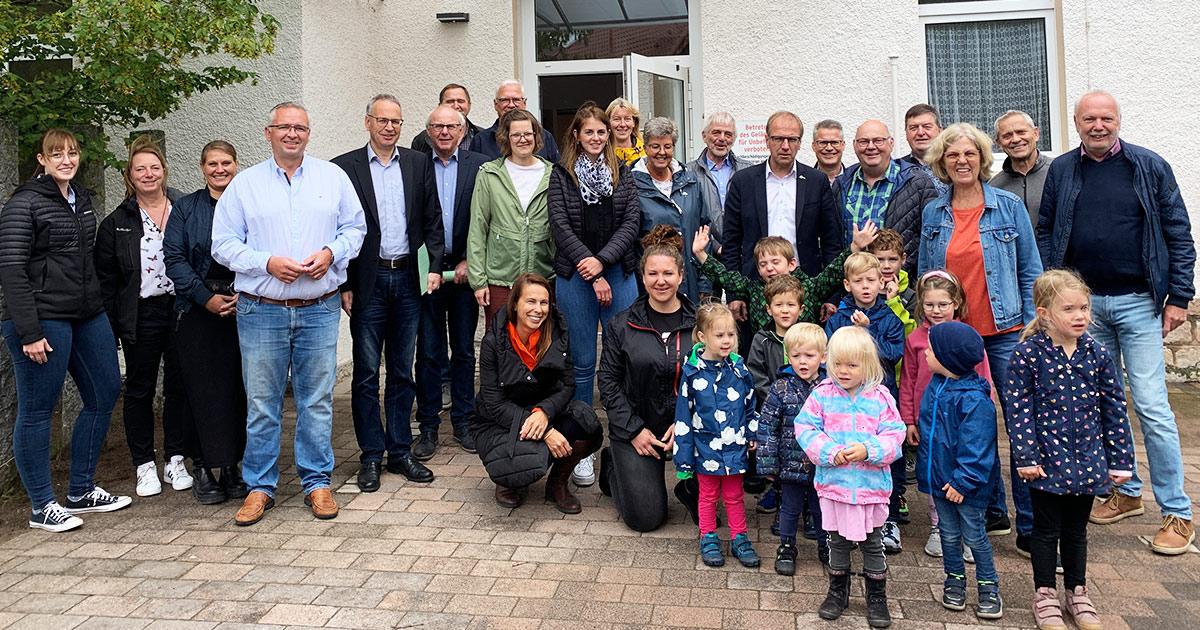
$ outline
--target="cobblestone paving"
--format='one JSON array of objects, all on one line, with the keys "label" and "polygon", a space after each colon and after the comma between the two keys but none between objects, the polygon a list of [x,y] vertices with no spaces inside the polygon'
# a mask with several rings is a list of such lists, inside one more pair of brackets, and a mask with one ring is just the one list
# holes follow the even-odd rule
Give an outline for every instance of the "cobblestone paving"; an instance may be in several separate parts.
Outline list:
[{"label": "cobblestone paving", "polygon": [[[811,543],[803,543],[797,577],[778,577],[771,568],[776,540],[769,534],[770,516],[750,513],[751,536],[764,560],[762,569],[703,567],[695,550],[695,529],[680,506],[672,504],[670,522],[658,531],[637,535],[618,522],[612,502],[592,487],[580,490],[584,513],[566,517],[542,501],[538,483],[525,506],[515,510],[499,509],[491,498],[493,487],[476,457],[463,452],[446,436],[430,466],[438,477],[431,485],[410,484],[386,473],[381,492],[359,495],[353,483],[358,459],[344,384],[337,398],[335,495],[343,509],[335,521],[316,521],[304,506],[288,452],[278,506],[258,525],[240,529],[231,522],[237,505],[202,506],[170,488],[119,513],[87,516],[83,529],[58,535],[30,530],[0,543],[0,628],[78,629],[405,628],[623,628],[646,627],[725,628],[867,628],[860,584],[855,586],[851,609],[839,622],[823,622],[814,614],[826,587]],[[1196,628],[1200,615],[1200,553],[1166,559],[1153,555],[1137,537],[1155,532],[1158,511],[1148,499],[1146,515],[1105,527],[1092,525],[1089,582],[1107,628]],[[928,530],[927,503],[910,488],[913,523],[904,527],[904,553],[890,557],[889,597],[896,630],[967,628],[977,623],[970,612],[954,613],[940,607],[941,564],[921,551]],[[1033,628],[1029,605],[1031,570],[1008,536],[993,539],[1007,607],[1004,619],[978,627]],[[1200,443],[1193,428],[1184,434],[1188,492],[1200,498]],[[108,490],[132,493],[132,479],[118,479]],[[1190,389],[1185,395],[1192,411],[1200,398]]]}]

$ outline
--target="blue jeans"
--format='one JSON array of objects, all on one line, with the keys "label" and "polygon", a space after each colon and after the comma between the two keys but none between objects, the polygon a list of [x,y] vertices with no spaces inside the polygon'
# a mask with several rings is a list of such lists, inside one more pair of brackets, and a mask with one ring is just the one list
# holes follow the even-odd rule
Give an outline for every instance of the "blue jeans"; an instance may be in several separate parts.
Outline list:
[{"label": "blue jeans", "polygon": [[479,308],[469,284],[457,284],[449,282],[443,284],[439,290],[421,297],[420,328],[417,339],[419,359],[416,364],[416,414],[421,433],[437,434],[442,404],[441,387],[448,372],[452,404],[450,417],[456,436],[468,431],[467,424],[474,410],[474,374],[476,358],[474,347],[474,338],[479,316]]},{"label": "blue jeans", "polygon": [[[1019,331],[1005,334],[985,337],[985,348],[995,390],[1003,408],[1004,399],[1002,394],[1008,363],[1015,348],[1019,341]],[[1017,474],[1015,461],[1010,452],[1010,475],[1013,499],[1016,515],[1015,523],[1017,534],[1024,536],[1032,535],[1033,525],[1032,506],[1027,484]],[[1008,514],[1006,502],[1004,483],[997,442],[997,455],[994,469],[996,481],[993,487],[987,514],[993,516]]]},{"label": "blue jeans", "polygon": [[[385,451],[391,459],[409,455],[413,436],[410,423],[416,392],[413,376],[413,368],[421,306],[420,291],[414,269],[381,269],[377,271],[371,295],[355,295],[350,326],[353,342],[352,408],[356,438],[361,451],[361,462],[381,462]],[[386,372],[384,401],[385,427],[380,420],[379,379],[381,359],[385,362]]]},{"label": "blue jeans", "polygon": [[583,280],[576,272],[570,278],[556,277],[555,302],[567,321],[570,349],[576,384],[574,398],[590,405],[593,401],[596,360],[597,327],[605,325],[613,315],[627,309],[638,296],[637,282],[632,274],[626,274],[620,265],[604,270],[603,276],[609,284],[613,294],[610,306],[602,307],[597,300],[592,283]]},{"label": "blue jeans", "polygon": [[989,582],[998,583],[992,547],[985,528],[985,509],[964,504],[956,504],[939,497],[933,497],[939,520],[944,569],[947,574],[965,576],[965,565],[962,549],[963,544],[970,548],[974,556],[976,577],[977,582]]},{"label": "blue jeans", "polygon": [[112,412],[121,387],[115,339],[107,316],[102,313],[85,320],[39,320],[47,341],[52,349],[45,364],[37,364],[23,354],[21,341],[11,320],[5,320],[0,327],[12,357],[17,391],[17,414],[13,431],[13,450],[16,467],[34,509],[39,509],[55,498],[51,480],[50,453],[51,421],[68,372],[73,377],[82,401],[82,408],[73,425],[68,496],[80,497],[93,489],[95,468],[108,431]]},{"label": "blue jeans", "polygon": [[305,493],[330,486],[334,460],[331,438],[333,408],[332,393],[336,378],[338,323],[340,316],[340,297],[335,294],[314,305],[294,308],[257,302],[242,295],[237,304],[237,320],[243,375],[247,399],[246,446],[243,461],[243,478],[248,488],[273,496],[279,480],[279,458],[284,397],[290,370],[293,395],[297,411],[294,450],[295,465]]},{"label": "blue jeans", "polygon": [[[1133,399],[1133,405],[1141,426],[1155,499],[1163,515],[1174,515],[1189,520],[1192,515],[1190,500],[1184,488],[1184,477],[1179,434],[1174,413],[1168,400],[1163,352],[1162,320],[1149,294],[1134,294],[1114,296],[1092,296],[1093,322],[1089,331],[1094,338],[1107,348],[1117,365],[1118,379],[1122,378],[1120,368],[1123,364]],[[1116,488],[1123,494],[1140,497],[1143,485],[1135,462],[1132,480]]]}]

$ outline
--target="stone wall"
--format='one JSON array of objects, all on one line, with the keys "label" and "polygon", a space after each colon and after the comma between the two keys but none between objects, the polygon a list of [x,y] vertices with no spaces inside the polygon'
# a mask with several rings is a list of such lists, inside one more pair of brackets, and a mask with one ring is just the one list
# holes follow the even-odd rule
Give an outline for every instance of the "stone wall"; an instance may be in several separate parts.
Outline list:
[{"label": "stone wall", "polygon": [[1167,336],[1165,342],[1164,354],[1167,365],[1167,377],[1169,382],[1200,382],[1200,300],[1194,300],[1188,307],[1188,321]]},{"label": "stone wall", "polygon": [[[0,481],[7,480],[12,476],[12,433],[16,412],[16,390],[12,367],[11,355],[6,351],[0,351]],[[17,147],[14,129],[9,125],[0,123],[0,199],[6,200],[18,183],[18,170]],[[4,300],[3,293],[0,291],[0,309],[3,309]]]}]

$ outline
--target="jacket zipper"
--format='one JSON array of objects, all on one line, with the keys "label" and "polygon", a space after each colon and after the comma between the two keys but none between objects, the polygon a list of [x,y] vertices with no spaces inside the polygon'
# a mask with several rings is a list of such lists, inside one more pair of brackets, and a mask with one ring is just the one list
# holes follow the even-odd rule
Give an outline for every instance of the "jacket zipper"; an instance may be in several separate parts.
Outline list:
[{"label": "jacket zipper", "polygon": [[934,393],[934,399],[932,409],[933,423],[930,430],[929,456],[927,458],[927,476],[931,494],[934,492],[935,485],[932,473],[933,469],[934,447],[936,442],[938,419],[938,409],[940,401],[940,396],[947,382],[943,380]]}]

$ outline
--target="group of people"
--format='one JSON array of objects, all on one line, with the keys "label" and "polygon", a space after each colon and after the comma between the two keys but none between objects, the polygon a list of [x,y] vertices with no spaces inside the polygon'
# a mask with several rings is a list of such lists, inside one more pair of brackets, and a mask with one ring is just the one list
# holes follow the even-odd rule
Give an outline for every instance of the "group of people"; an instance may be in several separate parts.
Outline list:
[{"label": "group of people", "polygon": [[[1150,546],[1163,554],[1183,553],[1194,539],[1178,434],[1166,393],[1161,338],[1186,319],[1195,259],[1188,216],[1169,165],[1157,154],[1119,139],[1120,109],[1111,94],[1089,91],[1074,107],[1081,146],[1052,160],[1038,151],[1039,131],[1025,113],[1011,110],[996,121],[996,141],[1008,158],[992,178],[992,139],[968,123],[943,127],[933,106],[917,104],[904,117],[910,155],[893,160],[894,139],[883,121],[862,122],[851,141],[858,164],[843,166],[846,137],[840,122],[823,119],[812,132],[813,168],[796,161],[805,126],[793,112],[776,112],[766,124],[767,161],[751,165],[733,154],[737,122],[725,111],[707,117],[702,154],[686,165],[674,157],[679,127],[666,117],[647,119],[626,99],[581,105],[559,143],[527,109],[520,82],[504,81],[495,92],[496,123],[486,130],[471,123],[469,91],[447,84],[410,150],[397,145],[404,122],[400,100],[382,93],[365,106],[366,144],[326,162],[305,152],[312,129],[305,108],[290,101],[274,107],[264,131],[272,156],[240,172],[235,147],[218,139],[199,156],[206,187],[186,196],[167,186],[167,160],[154,140],[139,137],[130,146],[124,201],[98,225],[89,193],[76,183],[80,145],[68,131],[50,130],[41,140],[38,175],[17,189],[0,214],[0,282],[7,300],[1,329],[14,361],[19,396],[13,452],[32,505],[29,526],[59,532],[80,526],[79,513],[119,510],[132,502],[94,484],[96,463],[121,386],[117,343],[125,356],[124,419],[139,497],[188,488],[202,504],[242,499],[235,524],[256,524],[275,503],[285,388],[290,381],[296,406],[295,465],[314,517],[335,518],[331,433],[338,322],[347,313],[353,340],[352,413],[361,456],[356,482],[362,492],[377,492],[383,471],[428,484],[445,406],[457,445],[478,455],[494,483],[497,504],[516,509],[544,476],[546,500],[568,515],[582,510],[571,487],[597,483],[631,530],[652,531],[668,519],[666,461],[676,470],[672,492],[696,521],[703,564],[724,564],[716,505],[724,503],[731,556],[751,568],[761,563],[746,528],[745,490],[759,494],[758,510],[777,513],[775,571],[795,574],[799,536],[813,539],[830,583],[820,616],[836,620],[848,606],[852,550],[861,549],[869,623],[887,628],[886,554],[900,552],[911,476],[929,499],[933,524],[924,550],[945,562],[944,607],[966,608],[966,562],[975,562],[979,618],[1000,618],[1003,603],[988,536],[1011,532],[995,422],[1000,409],[1011,441],[1009,486],[1016,508],[1017,549],[1033,558],[1035,617],[1040,628],[1100,627],[1086,588],[1086,527],[1144,513],[1123,384],[1128,377],[1163,521]],[[52,493],[48,450],[51,415],[68,371],[84,400],[71,441],[71,478],[63,504]],[[160,365],[163,373],[162,450],[156,453],[153,410]],[[474,338],[481,306],[485,317],[476,388]],[[1056,569],[1065,573],[1066,609],[1057,598]],[[594,411],[597,387],[608,431]]]}]

